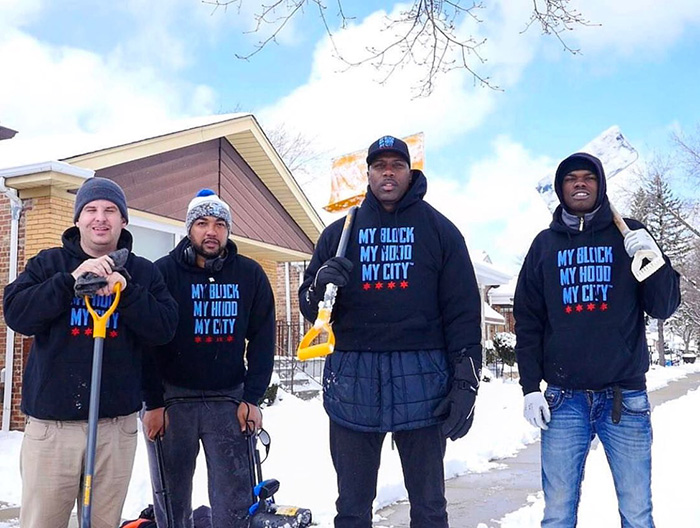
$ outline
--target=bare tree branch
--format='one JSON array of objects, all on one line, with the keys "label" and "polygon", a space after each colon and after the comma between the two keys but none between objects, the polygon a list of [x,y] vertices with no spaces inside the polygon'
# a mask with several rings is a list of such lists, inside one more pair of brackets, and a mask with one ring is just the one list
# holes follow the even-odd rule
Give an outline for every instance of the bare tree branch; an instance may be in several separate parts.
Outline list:
[{"label": "bare tree branch", "polygon": [[[389,39],[386,44],[366,46],[364,57],[352,59],[337,46],[331,21],[340,20],[339,29],[345,29],[352,18],[345,13],[342,0],[335,0],[338,12],[328,15],[327,0],[273,0],[261,6],[255,17],[256,26],[250,32],[262,32],[264,27],[271,27],[272,33],[258,42],[249,54],[236,54],[237,58],[248,60],[275,40],[291,20],[307,7],[314,7],[329,38],[336,57],[349,68],[367,64],[374,66],[382,75],[379,83],[384,83],[401,68],[415,63],[424,73],[414,86],[417,96],[428,96],[434,91],[436,79],[448,72],[459,69],[467,70],[476,84],[499,90],[490,78],[479,72],[486,60],[481,50],[486,40],[469,35],[462,35],[463,23],[470,19],[477,23],[483,22],[476,14],[486,6],[482,0],[469,0],[463,4],[461,0],[414,0],[410,7],[393,17],[387,17],[379,40]],[[527,31],[532,25],[539,25],[543,35],[554,35],[567,51],[575,54],[580,51],[566,44],[563,34],[581,25],[593,25],[570,5],[571,0],[532,0],[533,10],[523,32]],[[201,0],[217,9],[237,6],[239,13],[246,0]]]},{"label": "bare tree branch", "polygon": [[570,6],[570,0],[532,0],[533,10],[530,19],[526,25],[524,31],[526,31],[534,24],[539,24],[542,35],[554,35],[566,50],[573,54],[578,54],[581,50],[571,48],[565,41],[562,35],[564,32],[571,31],[577,26],[591,26],[595,25],[582,16],[580,12]]},{"label": "bare tree branch", "polygon": [[687,135],[680,133],[673,133],[672,140],[676,147],[680,158],[680,162],[686,171],[690,179],[694,180],[695,186],[700,186],[700,125],[694,134]]}]

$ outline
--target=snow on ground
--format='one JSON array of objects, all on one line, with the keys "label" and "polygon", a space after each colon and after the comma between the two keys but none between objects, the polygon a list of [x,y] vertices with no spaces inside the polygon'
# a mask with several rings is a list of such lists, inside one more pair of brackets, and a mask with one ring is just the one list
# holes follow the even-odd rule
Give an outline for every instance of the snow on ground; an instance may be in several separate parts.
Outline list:
[{"label": "snow on ground", "polygon": [[[316,524],[331,528],[336,494],[335,478],[328,446],[328,421],[320,400],[303,401],[281,391],[279,400],[264,411],[264,426],[273,438],[269,458],[263,465],[263,476],[280,480],[282,486],[276,497],[278,503],[311,508]],[[656,408],[653,414],[654,433],[654,494],[655,512],[658,526],[700,526],[700,501],[691,499],[700,469],[700,452],[695,448],[700,442],[700,390]],[[468,472],[484,472],[499,466],[502,459],[512,456],[526,445],[539,439],[539,431],[528,425],[521,415],[522,397],[517,381],[494,380],[481,386],[473,428],[466,437],[456,442],[448,442],[445,464],[447,478]],[[611,526],[619,524],[612,483],[602,449],[594,449],[589,457],[581,504],[581,526]],[[0,433],[0,503],[19,505],[21,498],[21,485],[18,464],[22,432]],[[375,508],[380,508],[406,497],[398,455],[388,439],[384,445]],[[125,518],[134,518],[152,500],[144,440],[140,437],[131,483],[124,511]],[[531,497],[531,505],[508,515],[501,521],[504,528],[539,526],[543,508],[542,497]],[[691,372],[700,371],[700,364],[652,369],[648,375],[649,390],[654,390]],[[193,505],[208,504],[205,463],[201,454],[194,484]],[[0,528],[17,527],[17,521],[0,522]]]}]

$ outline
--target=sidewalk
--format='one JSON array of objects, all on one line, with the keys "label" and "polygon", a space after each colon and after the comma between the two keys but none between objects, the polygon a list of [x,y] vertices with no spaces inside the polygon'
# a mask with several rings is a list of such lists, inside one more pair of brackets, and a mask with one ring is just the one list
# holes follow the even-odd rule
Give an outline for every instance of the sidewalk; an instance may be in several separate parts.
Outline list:
[{"label": "sidewalk", "polygon": [[[537,441],[518,453],[514,458],[501,460],[507,467],[485,473],[472,473],[446,481],[446,494],[450,524],[451,528],[475,528],[481,523],[491,525],[509,513],[527,505],[527,497],[541,491],[540,472],[540,445]],[[671,382],[665,387],[649,392],[649,397],[652,408],[665,402],[682,397],[689,391],[700,387],[700,373],[691,373],[686,377]],[[374,525],[379,528],[409,528],[409,507],[407,502],[401,502],[382,509],[377,513],[384,519]]]}]

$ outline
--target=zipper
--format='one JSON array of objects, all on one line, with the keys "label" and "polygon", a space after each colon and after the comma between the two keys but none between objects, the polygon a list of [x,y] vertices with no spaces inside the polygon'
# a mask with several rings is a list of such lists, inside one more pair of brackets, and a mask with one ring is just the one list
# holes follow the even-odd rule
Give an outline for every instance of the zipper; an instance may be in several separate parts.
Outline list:
[{"label": "zipper", "polygon": [[582,216],[583,217],[579,217],[579,231],[583,231],[584,223],[584,217]]}]

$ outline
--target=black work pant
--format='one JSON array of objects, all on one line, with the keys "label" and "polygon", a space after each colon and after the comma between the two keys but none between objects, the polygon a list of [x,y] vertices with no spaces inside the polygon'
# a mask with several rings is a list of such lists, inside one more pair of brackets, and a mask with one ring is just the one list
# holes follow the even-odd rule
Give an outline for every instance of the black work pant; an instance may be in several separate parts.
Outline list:
[{"label": "black work pant", "polygon": [[[339,425],[330,420],[330,450],[337,476],[338,496],[336,507],[335,528],[372,528],[372,504],[376,494],[377,480],[382,446],[386,433],[359,432]],[[400,458],[410,505],[411,528],[448,528],[446,506],[443,461],[447,442],[438,425],[418,429],[394,432],[394,439]]]}]

